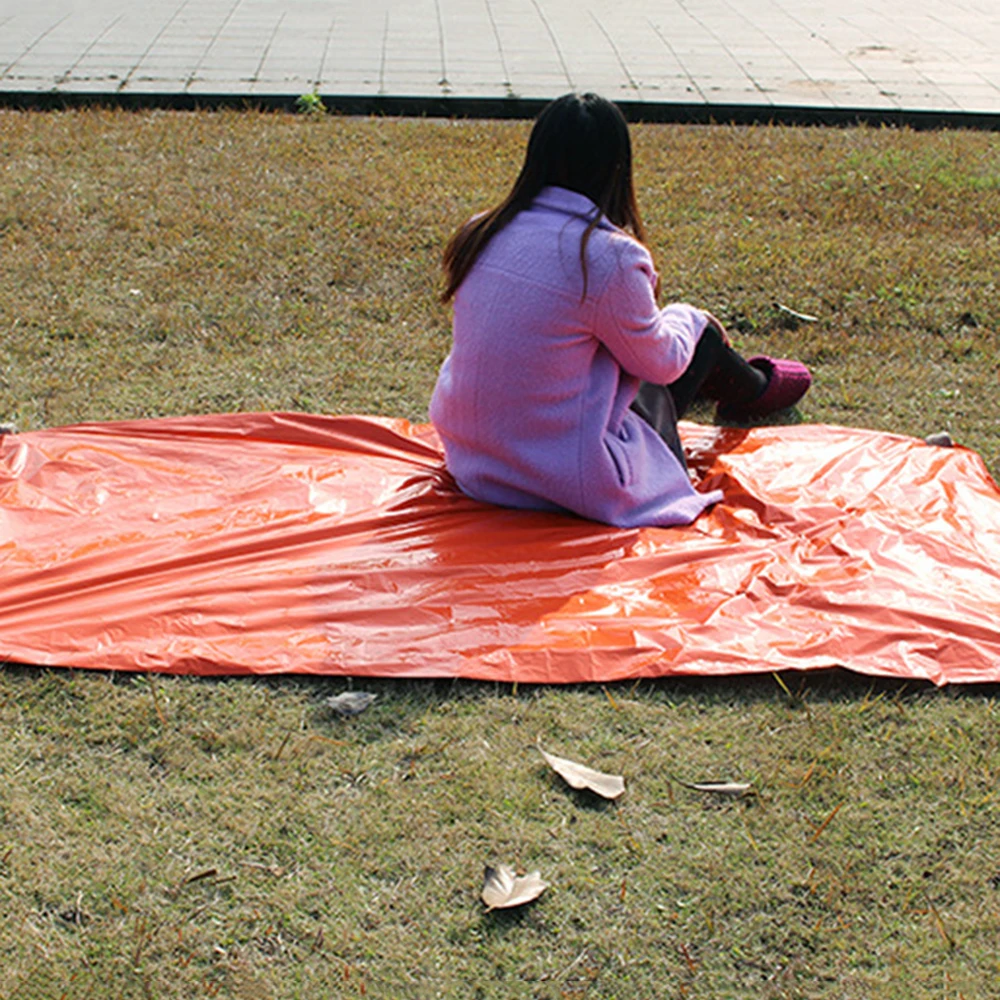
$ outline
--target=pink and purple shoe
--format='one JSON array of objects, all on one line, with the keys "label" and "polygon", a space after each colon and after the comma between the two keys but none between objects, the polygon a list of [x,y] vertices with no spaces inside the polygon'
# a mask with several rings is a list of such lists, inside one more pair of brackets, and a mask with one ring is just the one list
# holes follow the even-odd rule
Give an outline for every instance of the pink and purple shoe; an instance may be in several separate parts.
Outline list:
[{"label": "pink and purple shoe", "polygon": [[812,383],[811,373],[805,365],[797,361],[773,358],[763,355],[748,358],[748,363],[762,372],[768,379],[765,389],[758,398],[748,403],[719,405],[717,414],[721,419],[742,421],[752,417],[767,415],[793,406],[805,395]]}]

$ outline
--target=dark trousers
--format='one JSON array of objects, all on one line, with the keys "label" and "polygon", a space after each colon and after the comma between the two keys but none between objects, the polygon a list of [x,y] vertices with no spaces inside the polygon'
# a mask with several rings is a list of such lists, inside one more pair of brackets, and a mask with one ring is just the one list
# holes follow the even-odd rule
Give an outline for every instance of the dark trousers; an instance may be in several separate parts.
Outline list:
[{"label": "dark trousers", "polygon": [[728,344],[722,330],[711,323],[703,332],[688,368],[676,381],[666,386],[643,382],[631,408],[653,427],[686,468],[686,462],[677,429],[677,421],[682,418],[696,398],[701,397],[732,404],[747,403],[757,398],[766,386],[766,379],[762,372],[751,365]]}]

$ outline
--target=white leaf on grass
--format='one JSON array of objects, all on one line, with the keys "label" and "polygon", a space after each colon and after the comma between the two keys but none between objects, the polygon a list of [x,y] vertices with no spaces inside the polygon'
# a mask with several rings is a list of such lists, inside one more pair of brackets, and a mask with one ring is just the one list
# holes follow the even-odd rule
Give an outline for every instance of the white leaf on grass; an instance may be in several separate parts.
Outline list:
[{"label": "white leaf on grass", "polygon": [[332,710],[341,715],[346,716],[358,715],[369,707],[376,700],[377,695],[372,693],[359,691],[346,691],[326,699],[326,703]]},{"label": "white leaf on grass", "polygon": [[538,750],[549,765],[558,774],[573,788],[579,790],[588,790],[607,799],[615,800],[625,792],[624,777],[603,773],[576,762],[548,753],[539,746]]},{"label": "white leaf on grass", "polygon": [[754,794],[751,783],[733,782],[687,782],[678,780],[681,785],[699,792],[735,797],[744,797]]},{"label": "white leaf on grass", "polygon": [[540,878],[540,872],[536,871],[523,876],[517,876],[512,868],[502,863],[495,867],[485,866],[484,881],[481,897],[488,910],[518,907],[537,899],[550,885]]},{"label": "white leaf on grass", "polygon": [[818,322],[819,317],[803,313],[795,309],[789,307],[779,302],[775,302],[774,305],[780,313],[789,317],[794,320],[801,322],[810,322],[808,323]]}]

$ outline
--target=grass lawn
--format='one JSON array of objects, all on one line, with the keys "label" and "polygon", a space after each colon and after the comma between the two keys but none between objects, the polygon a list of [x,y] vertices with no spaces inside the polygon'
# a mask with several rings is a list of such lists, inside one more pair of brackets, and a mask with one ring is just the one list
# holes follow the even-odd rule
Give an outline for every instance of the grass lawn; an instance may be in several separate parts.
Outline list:
[{"label": "grass lawn", "polygon": [[[380,699],[357,719],[334,718],[323,699],[347,687],[343,679],[204,680],[57,671],[5,664],[0,676],[0,998],[515,998],[990,998],[1000,982],[1000,713],[996,689],[934,690],[835,674],[561,689],[366,681]],[[359,120],[236,113],[0,112],[0,418],[29,429],[78,421],[254,409],[379,413],[421,420],[449,338],[449,311],[438,303],[440,247],[462,218],[498,199],[518,169],[526,123]],[[868,426],[921,436],[945,428],[1000,473],[1000,137],[986,133],[647,126],[635,127],[638,194],[667,296],[712,308],[743,349],[801,357],[817,380],[800,408],[802,420]],[[487,913],[477,898],[485,863],[540,871],[552,888],[525,910]],[[537,755],[536,745],[627,777],[625,798],[609,805],[568,790]],[[756,796],[731,800],[694,791],[679,781],[752,781]],[[817,318],[795,327],[777,304]]]}]

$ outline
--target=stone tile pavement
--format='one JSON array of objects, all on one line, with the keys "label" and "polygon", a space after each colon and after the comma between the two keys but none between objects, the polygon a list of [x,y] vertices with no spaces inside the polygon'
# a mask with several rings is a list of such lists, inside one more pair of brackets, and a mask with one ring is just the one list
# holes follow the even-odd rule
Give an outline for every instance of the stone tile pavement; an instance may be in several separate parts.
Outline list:
[{"label": "stone tile pavement", "polygon": [[910,114],[1000,127],[1000,4],[995,0],[451,0],[35,0],[0,0],[0,101],[33,103],[95,98],[176,103],[240,98],[280,103],[314,90],[338,108],[499,113],[572,90],[594,89],[631,107],[632,113],[654,118],[703,114],[810,117],[866,110],[876,116]]}]

